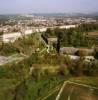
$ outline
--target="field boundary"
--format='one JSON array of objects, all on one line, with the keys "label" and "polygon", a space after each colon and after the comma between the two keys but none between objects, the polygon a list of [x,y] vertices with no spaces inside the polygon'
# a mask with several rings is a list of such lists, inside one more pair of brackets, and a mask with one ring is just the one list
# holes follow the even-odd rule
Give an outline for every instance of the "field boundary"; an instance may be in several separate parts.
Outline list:
[{"label": "field boundary", "polygon": [[60,90],[60,91],[57,96],[55,100],[59,100],[62,93],[64,89],[67,84],[72,84],[85,87],[92,89],[96,89],[95,90],[97,89],[98,91],[98,87],[93,86],[81,83],[79,83],[71,81],[65,81],[61,89]]}]

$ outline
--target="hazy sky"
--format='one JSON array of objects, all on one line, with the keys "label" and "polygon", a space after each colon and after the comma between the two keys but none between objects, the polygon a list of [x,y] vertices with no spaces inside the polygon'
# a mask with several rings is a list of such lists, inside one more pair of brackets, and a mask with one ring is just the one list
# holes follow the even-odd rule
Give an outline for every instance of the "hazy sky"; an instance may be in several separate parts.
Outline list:
[{"label": "hazy sky", "polygon": [[10,13],[8,14],[17,13],[55,13],[53,12],[57,13],[62,12],[66,13],[79,12],[89,13],[92,12],[98,12],[98,0],[0,0],[0,14],[4,14],[8,13],[6,14]]}]

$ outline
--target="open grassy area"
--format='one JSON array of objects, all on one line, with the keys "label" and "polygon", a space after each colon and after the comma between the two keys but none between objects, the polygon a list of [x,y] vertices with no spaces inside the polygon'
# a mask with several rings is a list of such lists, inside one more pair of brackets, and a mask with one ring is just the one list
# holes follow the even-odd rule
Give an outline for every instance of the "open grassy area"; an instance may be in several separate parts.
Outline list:
[{"label": "open grassy area", "polygon": [[14,96],[14,90],[16,86],[18,83],[19,82],[14,79],[7,79],[3,78],[1,79],[0,80],[0,100],[12,100]]},{"label": "open grassy area", "polygon": [[57,95],[58,95],[60,89],[58,90],[51,95],[44,100],[55,100]]}]

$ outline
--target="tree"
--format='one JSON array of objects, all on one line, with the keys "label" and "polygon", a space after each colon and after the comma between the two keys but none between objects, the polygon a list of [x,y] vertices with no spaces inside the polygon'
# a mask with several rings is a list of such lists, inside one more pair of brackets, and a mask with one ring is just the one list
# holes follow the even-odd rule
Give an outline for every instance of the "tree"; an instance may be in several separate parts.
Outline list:
[{"label": "tree", "polygon": [[58,55],[60,52],[60,38],[58,36],[57,43],[57,48],[56,48]]},{"label": "tree", "polygon": [[57,37],[57,49],[56,47],[57,53],[60,53],[60,48],[61,44],[62,34],[63,32],[59,29],[55,29],[55,33]]},{"label": "tree", "polygon": [[96,52],[94,52],[94,56],[97,60],[98,58],[98,49],[96,47],[94,51]]}]

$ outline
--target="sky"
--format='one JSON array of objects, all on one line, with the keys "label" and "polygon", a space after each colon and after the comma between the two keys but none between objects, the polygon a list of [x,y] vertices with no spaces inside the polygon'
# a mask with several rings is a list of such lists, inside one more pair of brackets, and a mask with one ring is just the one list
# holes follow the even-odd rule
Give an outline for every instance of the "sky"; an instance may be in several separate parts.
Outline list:
[{"label": "sky", "polygon": [[98,0],[0,0],[0,14],[13,14],[20,13],[18,14],[23,13],[25,14],[30,13],[87,13],[98,12]]}]

